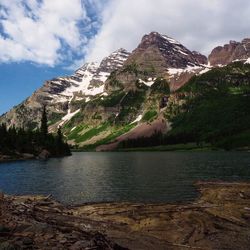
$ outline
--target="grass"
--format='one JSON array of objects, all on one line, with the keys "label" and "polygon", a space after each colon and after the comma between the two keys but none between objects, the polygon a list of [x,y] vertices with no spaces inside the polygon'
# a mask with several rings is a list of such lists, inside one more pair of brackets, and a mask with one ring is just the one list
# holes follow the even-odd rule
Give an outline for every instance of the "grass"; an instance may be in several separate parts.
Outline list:
[{"label": "grass", "polygon": [[157,111],[155,110],[151,110],[147,111],[144,115],[143,114],[142,121],[147,122],[148,120],[148,122],[153,120],[157,115]]},{"label": "grass", "polygon": [[93,144],[89,145],[87,145],[81,148],[83,150],[92,150],[96,148],[97,146],[106,144],[110,143],[116,139],[118,137],[126,133],[136,126],[135,124],[129,124],[127,125],[122,127],[116,128],[118,127],[113,128],[114,130],[113,132],[106,137],[100,140]]},{"label": "grass", "polygon": [[107,128],[111,125],[109,123],[105,123],[101,125],[96,127],[92,128],[83,134],[81,135],[77,134],[79,135],[75,138],[74,138],[76,143],[84,142],[84,141],[88,140],[104,131],[108,129]]},{"label": "grass", "polygon": [[71,131],[67,138],[69,140],[74,140],[78,137],[80,132],[83,131],[83,130],[88,128],[88,126],[82,124],[78,126],[73,130]]}]

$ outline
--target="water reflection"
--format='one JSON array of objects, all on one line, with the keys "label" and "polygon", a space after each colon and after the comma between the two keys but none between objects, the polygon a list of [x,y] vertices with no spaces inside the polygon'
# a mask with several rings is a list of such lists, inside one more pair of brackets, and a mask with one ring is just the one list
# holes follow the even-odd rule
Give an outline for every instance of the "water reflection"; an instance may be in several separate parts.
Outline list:
[{"label": "water reflection", "polygon": [[117,201],[171,202],[187,200],[193,199],[196,195],[196,191],[192,183],[198,180],[211,180],[216,179],[233,181],[250,179],[250,154],[241,152],[161,152],[146,152],[144,153],[74,153],[72,157],[53,159],[46,161],[33,161],[6,163],[0,165],[0,188],[5,192],[12,194],[51,194],[57,199],[65,203],[78,204],[86,202]]}]

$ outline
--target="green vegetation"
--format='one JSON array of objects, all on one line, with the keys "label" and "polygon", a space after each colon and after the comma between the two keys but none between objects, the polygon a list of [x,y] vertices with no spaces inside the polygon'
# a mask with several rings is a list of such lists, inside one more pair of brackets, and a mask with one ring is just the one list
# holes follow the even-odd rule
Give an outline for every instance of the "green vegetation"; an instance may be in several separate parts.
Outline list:
[{"label": "green vegetation", "polygon": [[78,127],[72,128],[72,129],[69,134],[67,138],[69,140],[74,140],[80,135],[78,134],[89,127],[87,126],[82,124],[80,125],[76,126]]},{"label": "green vegetation", "polygon": [[126,93],[122,91],[117,91],[115,92],[114,92],[110,95],[106,97],[101,97],[104,98],[100,100],[99,104],[105,107],[114,107],[119,104],[121,100],[124,96]]},{"label": "green vegetation", "polygon": [[73,130],[68,139],[71,140],[73,139],[77,143],[83,142],[90,139],[95,136],[106,130],[110,125],[107,121],[106,123],[104,123],[99,126],[91,128],[84,133],[82,135],[80,132],[87,127],[83,126],[85,125],[80,126]]},{"label": "green vegetation", "polygon": [[121,103],[120,102],[121,109],[117,119],[119,122],[117,123],[121,123],[126,124],[128,121],[128,116],[132,117],[132,120],[138,112],[138,110],[140,110],[144,102],[146,95],[145,91],[129,91],[123,99]]},{"label": "green vegetation", "polygon": [[170,90],[168,81],[165,79],[161,78],[157,78],[154,82],[151,87],[151,91],[154,93],[166,94],[166,95],[170,94]]},{"label": "green vegetation", "polygon": [[161,145],[173,148],[172,145],[179,144],[187,145],[191,143],[196,144],[198,148],[208,145],[213,148],[222,148],[227,150],[236,149],[250,149],[250,65],[237,62],[222,68],[216,68],[202,75],[195,76],[184,86],[178,92],[177,98],[185,103],[178,106],[178,100],[174,106],[168,106],[166,116],[171,121],[172,130],[165,135],[156,133],[149,138],[141,138],[134,140],[129,140],[119,145],[124,148],[130,148],[153,147]]},{"label": "green vegetation", "polygon": [[134,124],[127,124],[127,125],[120,127],[114,126],[116,127],[110,127],[109,129],[113,131],[106,137],[100,140],[93,144],[82,147],[82,150],[93,150],[97,147],[101,145],[110,143],[114,141],[115,141],[116,138],[128,132],[137,125]]},{"label": "green vegetation", "polygon": [[225,67],[214,69],[202,75],[192,78],[190,82],[183,87],[180,92],[188,91],[193,97],[188,99],[185,105],[184,112],[181,112],[172,119],[172,125],[173,129],[169,135],[178,138],[188,138],[188,141],[194,141],[198,144],[205,142],[210,143],[215,146],[228,149],[250,146],[249,134],[250,122],[250,66],[242,63],[234,63]]},{"label": "green vegetation", "polygon": [[59,128],[56,136],[48,133],[47,116],[46,108],[44,107],[42,112],[41,127],[35,131],[31,130],[17,129],[14,127],[7,129],[5,124],[0,125],[0,154],[13,155],[14,158],[21,154],[27,153],[32,154],[35,156],[42,152],[43,150],[47,150],[51,156],[57,156],[70,155],[70,150],[68,144],[63,142],[63,136],[60,128]]},{"label": "green vegetation", "polygon": [[143,114],[142,121],[146,122],[149,122],[153,120],[157,115],[157,111],[155,110],[151,110],[147,111],[144,115]]},{"label": "green vegetation", "polygon": [[121,88],[122,87],[122,83],[117,79],[117,71],[113,71],[108,78],[109,80],[109,85],[113,87]]},{"label": "green vegetation", "polygon": [[84,117],[84,113],[83,112],[79,112],[73,116],[64,126],[64,129],[70,129],[74,127],[76,123],[77,124],[78,124],[83,121]]}]

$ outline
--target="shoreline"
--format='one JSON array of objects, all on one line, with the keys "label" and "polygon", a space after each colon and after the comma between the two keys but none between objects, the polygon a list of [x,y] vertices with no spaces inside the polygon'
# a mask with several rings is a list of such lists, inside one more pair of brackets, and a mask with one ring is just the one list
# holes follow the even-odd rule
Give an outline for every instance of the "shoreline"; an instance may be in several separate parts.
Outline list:
[{"label": "shoreline", "polygon": [[182,249],[190,248],[201,249],[247,249],[249,245],[250,233],[250,183],[244,182],[197,182],[196,186],[200,194],[197,199],[192,202],[184,202],[180,204],[156,203],[142,203],[120,202],[87,204],[72,206],[65,206],[49,197],[39,196],[0,196],[1,213],[0,218],[0,248],[6,245],[20,247],[28,246],[40,249],[69,249],[73,250],[82,249]]},{"label": "shoreline", "polygon": [[[108,151],[104,151],[80,150],[71,150],[71,153],[89,153],[87,152],[94,153],[125,153],[148,152],[187,152],[191,153],[202,152],[239,152],[250,153],[250,149],[240,149],[226,150],[222,149],[206,148],[186,149],[170,149],[168,150],[164,149],[160,150],[156,148],[157,149],[152,150],[152,148],[129,148],[131,149],[127,149]],[[0,166],[2,164],[1,163],[16,162],[20,161],[37,160],[47,160],[57,158],[69,157],[73,155],[71,154],[72,155],[54,156],[46,158],[39,158],[36,156],[29,157],[11,158],[2,158],[2,155],[0,155]]]},{"label": "shoreline", "polygon": [[48,157],[43,158],[39,158],[39,156],[35,156],[33,155],[29,157],[23,157],[17,158],[13,157],[14,158],[9,158],[10,157],[12,156],[9,156],[8,154],[8,158],[4,158],[3,159],[1,154],[0,156],[0,164],[3,163],[14,162],[23,161],[36,160],[40,161],[38,160],[47,160],[55,158],[59,158],[68,157],[72,155],[72,154],[70,155],[54,156],[50,156],[47,158]]}]

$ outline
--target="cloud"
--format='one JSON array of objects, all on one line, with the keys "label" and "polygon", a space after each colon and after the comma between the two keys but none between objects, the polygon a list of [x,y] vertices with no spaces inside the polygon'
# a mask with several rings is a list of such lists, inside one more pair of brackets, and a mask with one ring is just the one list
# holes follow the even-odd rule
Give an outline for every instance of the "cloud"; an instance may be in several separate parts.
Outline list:
[{"label": "cloud", "polygon": [[110,0],[102,14],[102,25],[99,31],[89,42],[87,48],[87,61],[99,60],[118,48],[123,47],[129,50],[134,49],[140,41],[143,35],[152,31],[156,31],[173,37],[178,40],[192,50],[197,50],[207,55],[215,46],[223,44],[233,39],[238,40],[249,36],[250,10],[250,2],[246,0],[175,0],[138,0],[134,1],[128,0]]},{"label": "cloud", "polygon": [[[81,31],[81,26],[88,27],[91,20],[87,13],[85,6],[81,0],[21,0],[7,0],[1,0],[0,7],[0,62],[7,62],[30,61],[38,63],[45,64],[52,66],[69,59],[65,57],[74,54],[83,56],[82,49],[88,41],[88,36]],[[85,27],[85,32],[89,31]]]},{"label": "cloud", "polygon": [[72,69],[82,64],[86,61],[98,61],[121,47],[132,50],[137,46],[144,34],[155,31],[171,36],[192,50],[197,50],[207,55],[215,46],[228,42],[230,39],[239,40],[249,36],[250,10],[250,2],[246,0],[170,0],[45,0],[0,0],[0,63],[7,62],[14,62],[29,61],[50,66],[59,65]]}]

